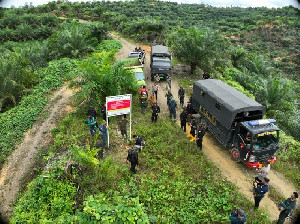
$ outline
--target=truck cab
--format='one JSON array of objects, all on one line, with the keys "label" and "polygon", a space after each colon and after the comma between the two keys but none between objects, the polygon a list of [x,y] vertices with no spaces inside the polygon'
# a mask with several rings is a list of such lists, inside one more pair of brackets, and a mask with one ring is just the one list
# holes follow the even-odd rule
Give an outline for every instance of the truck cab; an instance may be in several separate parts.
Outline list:
[{"label": "truck cab", "polygon": [[192,104],[195,111],[201,115],[203,121],[206,125],[208,129],[221,144],[230,150],[233,159],[237,162],[244,162],[249,168],[258,168],[262,162],[268,161],[272,163],[276,161],[276,153],[278,149],[279,129],[275,124],[276,121],[272,119],[263,119],[265,111],[265,107],[234,88],[225,83],[220,80],[214,79],[200,80],[195,82],[193,87]]},{"label": "truck cab", "polygon": [[155,45],[151,47],[150,70],[151,68],[151,80],[154,81],[154,77],[157,73],[159,75],[160,79],[166,79],[167,75],[171,73],[171,55],[168,49],[168,47],[161,45]]},{"label": "truck cab", "polygon": [[261,162],[267,161],[271,164],[276,161],[276,153],[279,148],[278,141],[279,143],[279,128],[275,124],[277,120],[271,119],[263,119],[259,120],[249,121],[240,122],[238,125],[232,140],[233,144],[231,150],[232,158],[237,162],[241,161],[245,162],[248,167],[253,168],[258,168]]}]

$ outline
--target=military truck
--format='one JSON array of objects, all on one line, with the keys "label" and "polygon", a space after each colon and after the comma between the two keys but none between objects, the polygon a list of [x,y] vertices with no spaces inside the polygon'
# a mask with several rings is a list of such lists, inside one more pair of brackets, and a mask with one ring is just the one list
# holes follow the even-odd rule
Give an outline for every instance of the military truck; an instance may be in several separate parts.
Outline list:
[{"label": "military truck", "polygon": [[154,81],[154,76],[159,73],[160,79],[166,79],[167,75],[171,73],[171,55],[168,49],[168,47],[161,45],[155,45],[151,47],[150,63],[151,75],[151,80]]},{"label": "military truck", "polygon": [[273,119],[263,119],[265,109],[262,105],[220,80],[214,79],[196,81],[193,86],[192,105],[195,111],[201,115],[203,121],[209,130],[222,145],[230,150],[232,158],[237,162],[243,161],[250,168],[260,168],[262,162],[267,162],[274,163],[276,160],[276,153],[279,148],[278,144],[279,138],[279,128],[274,124],[277,121]]}]

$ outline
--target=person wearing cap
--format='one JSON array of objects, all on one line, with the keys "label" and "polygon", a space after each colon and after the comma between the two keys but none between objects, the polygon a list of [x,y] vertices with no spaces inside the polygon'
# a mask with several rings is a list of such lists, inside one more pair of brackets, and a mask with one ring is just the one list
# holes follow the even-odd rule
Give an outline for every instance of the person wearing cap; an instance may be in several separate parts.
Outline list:
[{"label": "person wearing cap", "polygon": [[151,121],[154,122],[154,121],[157,122],[158,113],[160,113],[160,108],[157,103],[158,102],[154,102],[154,105],[152,107],[152,112]]},{"label": "person wearing cap", "polygon": [[147,101],[148,99],[145,92],[143,93],[142,94],[142,95],[140,99],[141,103],[141,112],[144,113],[146,112],[148,102]]},{"label": "person wearing cap", "polygon": [[187,116],[188,116],[186,107],[183,107],[183,110],[180,115],[181,126],[181,130],[182,128],[185,133],[186,131]]},{"label": "person wearing cap", "polygon": [[236,209],[233,213],[232,211],[230,218],[231,224],[242,224],[246,222],[247,218],[245,212],[241,209]]},{"label": "person wearing cap", "polygon": [[197,135],[196,140],[197,145],[200,149],[201,150],[202,150],[202,146],[203,138],[206,132],[206,129],[203,124],[201,124],[197,131]]},{"label": "person wearing cap", "polygon": [[174,116],[174,120],[176,120],[176,114],[177,104],[174,98],[171,98],[170,102],[169,100],[169,105],[168,105],[169,107],[170,117],[172,120]]},{"label": "person wearing cap", "polygon": [[98,128],[97,119],[97,114],[94,108],[92,107],[94,106],[89,106],[89,108],[87,112],[87,116],[90,117],[90,116],[94,117],[94,118],[96,121],[96,125]]},{"label": "person wearing cap", "polygon": [[268,191],[269,187],[268,182],[269,184],[269,179],[266,177],[265,176],[262,180],[262,183],[258,183],[256,182],[252,185],[254,185],[254,198],[255,204],[255,208],[256,210],[259,206],[260,201],[262,200],[264,196]]},{"label": "person wearing cap", "polygon": [[168,106],[171,99],[172,97],[173,99],[173,95],[170,90],[165,94],[165,97],[167,97],[167,104]]},{"label": "person wearing cap", "polygon": [[298,193],[297,192],[293,192],[290,198],[289,198],[282,202],[278,204],[278,208],[281,212],[280,213],[279,218],[277,222],[277,224],[283,224],[285,220],[290,214],[291,212],[296,206],[298,195]]},{"label": "person wearing cap", "polygon": [[178,97],[180,100],[180,106],[183,107],[184,103],[185,90],[184,90],[182,86],[181,85],[178,91]]}]

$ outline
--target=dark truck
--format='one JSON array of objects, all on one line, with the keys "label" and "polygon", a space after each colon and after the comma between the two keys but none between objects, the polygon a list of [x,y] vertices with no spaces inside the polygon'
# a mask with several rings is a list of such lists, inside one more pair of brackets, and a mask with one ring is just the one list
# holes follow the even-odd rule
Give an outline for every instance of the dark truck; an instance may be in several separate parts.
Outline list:
[{"label": "dark truck", "polygon": [[168,47],[161,45],[155,45],[151,47],[150,70],[151,68],[151,80],[154,81],[154,76],[159,73],[160,79],[166,79],[167,75],[170,74],[171,70],[171,55],[168,49]]},{"label": "dark truck", "polygon": [[274,123],[277,121],[273,119],[263,119],[265,109],[262,105],[251,99],[239,91],[220,80],[211,79],[196,81],[193,86],[192,104],[195,111],[200,114],[204,122],[208,129],[224,147],[228,148],[231,152],[232,158],[237,162],[243,161],[250,168],[259,168],[262,162],[267,161],[273,164],[276,160],[276,153],[279,148],[278,144],[279,138],[279,129]]}]

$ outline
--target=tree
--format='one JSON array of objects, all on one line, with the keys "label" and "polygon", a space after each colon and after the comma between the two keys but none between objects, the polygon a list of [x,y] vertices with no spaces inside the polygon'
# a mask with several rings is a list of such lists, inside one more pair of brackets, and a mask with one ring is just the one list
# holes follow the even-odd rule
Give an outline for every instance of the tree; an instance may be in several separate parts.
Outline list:
[{"label": "tree", "polygon": [[228,53],[227,49],[229,45],[228,41],[218,33],[208,29],[202,29],[191,28],[187,29],[180,29],[175,33],[174,33],[168,38],[168,42],[175,57],[176,57],[181,61],[190,65],[191,67],[191,73],[193,74],[197,66],[204,70],[209,72],[214,71],[217,64],[220,60],[225,60],[227,64],[229,60],[226,60]]}]

